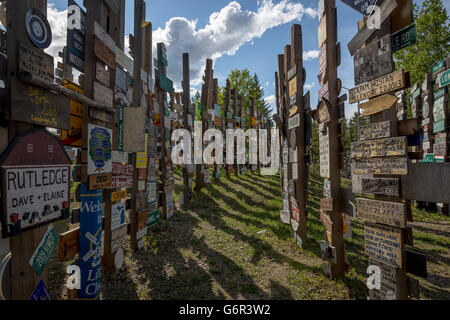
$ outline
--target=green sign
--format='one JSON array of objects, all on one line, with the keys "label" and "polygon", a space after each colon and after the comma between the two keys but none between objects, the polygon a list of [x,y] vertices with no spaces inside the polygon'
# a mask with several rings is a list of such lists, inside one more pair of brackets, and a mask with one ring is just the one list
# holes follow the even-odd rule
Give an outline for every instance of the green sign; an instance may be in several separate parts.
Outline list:
[{"label": "green sign", "polygon": [[124,107],[119,105],[118,108],[118,151],[123,151],[123,138],[124,128],[123,124],[124,118]]},{"label": "green sign", "polygon": [[434,163],[434,154],[425,154],[425,155],[423,159],[424,160],[420,160],[419,163]]},{"label": "green sign", "polygon": [[150,227],[156,224],[160,221],[160,209],[157,209],[153,211],[148,213],[147,226],[148,227]]},{"label": "green sign", "polygon": [[436,100],[435,101],[433,111],[434,121],[437,122],[441,121],[445,119],[444,105],[444,101],[445,97],[443,96]]},{"label": "green sign", "polygon": [[445,119],[443,120],[439,120],[441,121],[434,122],[433,129],[433,133],[442,132],[440,131],[445,131],[446,127],[445,129]]},{"label": "green sign", "polygon": [[40,275],[45,267],[50,257],[58,242],[58,235],[54,229],[53,225],[50,225],[47,230],[47,231],[37,247],[29,261],[30,264],[38,275]]},{"label": "green sign", "polygon": [[435,73],[441,69],[445,67],[445,60],[443,60],[437,64],[434,67],[433,65],[432,72],[433,73]]},{"label": "green sign", "polygon": [[440,89],[434,93],[434,100],[440,99],[439,98],[444,96],[445,92],[445,90],[446,89],[442,88]]},{"label": "green sign", "polygon": [[416,25],[414,22],[413,24],[393,34],[392,35],[392,51],[393,53],[415,43],[416,43],[417,39],[416,34]]},{"label": "green sign", "polygon": [[174,93],[173,82],[172,80],[171,80],[161,73],[160,74],[160,85],[161,89],[162,89],[172,94]]},{"label": "green sign", "polygon": [[450,69],[448,69],[448,70],[438,75],[437,81],[439,88],[441,88],[448,85],[450,82]]},{"label": "green sign", "polygon": [[436,156],[435,161],[437,163],[444,163],[445,161],[445,157],[443,156]]}]

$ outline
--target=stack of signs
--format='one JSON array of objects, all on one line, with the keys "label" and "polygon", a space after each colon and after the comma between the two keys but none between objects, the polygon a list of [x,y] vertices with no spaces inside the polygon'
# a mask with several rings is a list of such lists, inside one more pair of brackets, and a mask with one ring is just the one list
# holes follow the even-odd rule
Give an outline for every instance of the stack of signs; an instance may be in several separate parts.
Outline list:
[{"label": "stack of signs", "polygon": [[[422,111],[421,116],[422,119],[421,124],[423,128],[424,137],[422,146],[424,153],[428,153],[432,152],[433,148],[433,127],[436,128],[436,119],[433,125],[432,118],[433,120],[433,103],[434,99],[432,85],[432,73],[427,73],[421,89],[422,93],[421,97],[422,99],[421,106],[422,104]],[[420,116],[417,117],[420,118]]]},{"label": "stack of signs", "polygon": [[[407,162],[407,137],[392,137],[394,122],[386,121],[387,122],[375,123],[361,128],[361,141],[351,144],[351,154],[353,158],[353,180],[359,182],[353,184],[353,192],[361,194],[374,195],[381,195],[394,197],[399,196],[399,178],[388,175],[405,175],[408,173]],[[365,251],[369,258],[398,271],[398,268],[402,268],[405,247],[403,237],[404,231],[407,227],[407,208],[400,197],[397,202],[389,202],[363,198],[358,198],[356,216],[365,222]],[[380,298],[385,299],[392,295],[391,291],[386,291],[387,286],[382,284],[381,290],[371,290],[370,295],[372,299]],[[374,174],[388,176],[383,178],[371,176]],[[399,284],[400,279],[395,279],[394,284]]]},{"label": "stack of signs", "polygon": [[45,129],[35,128],[23,132],[17,135],[0,158],[2,198],[3,204],[1,220],[2,224],[2,236],[7,237],[17,235],[22,232],[69,216],[69,206],[70,170],[71,162],[58,138]]},{"label": "stack of signs", "polygon": [[84,73],[85,46],[86,24],[86,14],[82,8],[73,0],[68,0],[67,39],[66,64],[74,68],[80,72]]},{"label": "stack of signs", "polygon": [[88,165],[89,185],[89,189],[92,190],[110,188],[112,183],[112,131],[113,130],[91,124],[88,124]]},{"label": "stack of signs", "polygon": [[[444,87],[442,82],[443,74],[448,73],[450,69],[448,65],[446,65],[450,60],[448,59],[434,68],[433,78],[437,77],[437,85],[439,89],[435,91],[433,96],[434,100],[434,104],[432,112],[434,121],[433,126],[434,139],[433,150],[436,162],[444,162],[447,160],[448,152],[448,116],[447,118],[448,110],[448,86],[448,82]],[[448,68],[446,72],[446,67]]]},{"label": "stack of signs", "polygon": [[[61,130],[61,141],[63,145],[81,148],[82,144],[82,129],[83,105],[75,100],[70,99],[70,130]],[[71,82],[64,80],[63,85],[66,88],[81,94],[83,94],[83,88]]]}]

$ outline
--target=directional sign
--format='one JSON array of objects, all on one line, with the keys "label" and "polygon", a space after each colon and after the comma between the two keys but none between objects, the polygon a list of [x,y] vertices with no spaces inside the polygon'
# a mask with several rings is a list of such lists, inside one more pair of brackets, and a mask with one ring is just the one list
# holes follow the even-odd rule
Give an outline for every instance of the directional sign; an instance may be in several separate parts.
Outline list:
[{"label": "directional sign", "polygon": [[415,43],[416,43],[417,39],[416,32],[416,25],[415,23],[391,35],[392,45],[392,53],[394,53],[402,49]]},{"label": "directional sign", "polygon": [[391,137],[392,131],[391,121],[386,121],[384,122],[379,122],[369,125],[360,127],[360,133],[361,141],[371,140],[383,138],[387,138]]},{"label": "directional sign", "polygon": [[368,17],[371,13],[374,5],[376,4],[377,0],[340,0],[355,10],[362,14]]},{"label": "directional sign", "polygon": [[437,79],[437,83],[439,87],[440,88],[441,88],[448,85],[450,82],[450,69],[448,69],[448,70],[440,74],[439,75]]},{"label": "directional sign", "polygon": [[402,156],[406,155],[407,151],[407,137],[396,137],[394,138],[389,138],[366,141],[362,141],[356,142],[351,143],[351,154],[353,158],[366,158],[375,157],[398,156]]},{"label": "directional sign", "polygon": [[29,261],[29,263],[35,271],[37,275],[41,275],[42,272],[47,264],[48,260],[49,260],[52,253],[56,247],[58,243],[58,235],[55,230],[52,224],[50,224],[46,232],[38,245]]}]

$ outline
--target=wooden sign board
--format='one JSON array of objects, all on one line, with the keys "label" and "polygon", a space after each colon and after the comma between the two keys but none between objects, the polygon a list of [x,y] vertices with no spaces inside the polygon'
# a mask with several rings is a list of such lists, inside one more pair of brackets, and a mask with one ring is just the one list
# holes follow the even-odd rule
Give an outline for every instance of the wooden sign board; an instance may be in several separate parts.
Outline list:
[{"label": "wooden sign board", "polygon": [[95,81],[94,84],[94,100],[99,103],[108,108],[112,108],[113,106],[113,91],[100,83],[101,82]]},{"label": "wooden sign board", "polygon": [[126,245],[127,235],[127,230],[128,226],[129,225],[125,224],[111,231],[111,252],[113,253],[120,248],[121,248]]},{"label": "wooden sign board", "polygon": [[396,137],[394,138],[387,138],[374,140],[364,141],[357,142],[351,143],[351,156],[354,158],[387,157],[385,156],[406,156],[407,152],[407,137]]},{"label": "wooden sign board", "polygon": [[396,268],[384,263],[382,263],[376,260],[369,258],[369,265],[375,265],[380,267],[381,273],[381,284],[380,289],[373,289],[369,291],[370,300],[395,300],[399,299],[400,289],[400,268]]},{"label": "wooden sign board", "polygon": [[124,108],[124,132],[127,132],[124,135],[124,141],[123,150],[126,152],[143,152],[145,149],[145,128],[147,108],[143,107],[137,108]]},{"label": "wooden sign board", "polygon": [[[399,196],[399,186],[400,182],[399,179],[389,178],[381,178],[361,177],[360,184],[355,184],[355,187],[352,183],[352,189],[354,193],[360,193],[367,194],[380,195]],[[358,176],[357,174],[352,176]]]},{"label": "wooden sign board", "polygon": [[288,126],[289,130],[291,130],[300,126],[300,114],[296,114],[296,115],[290,118],[289,117],[289,122]]},{"label": "wooden sign board", "polygon": [[295,115],[298,111],[298,107],[295,105],[289,109],[289,117],[291,117]]},{"label": "wooden sign board", "polygon": [[349,96],[350,94],[349,103],[352,104],[364,100],[382,95],[391,92],[400,90],[405,88],[406,84],[406,75],[403,70],[399,70],[366,83],[356,87],[349,90]]},{"label": "wooden sign board", "polygon": [[396,0],[397,4],[397,8],[392,12],[391,19],[391,33],[395,33],[414,23],[413,2],[412,0]]},{"label": "wooden sign board", "polygon": [[292,79],[297,73],[297,65],[296,65],[290,69],[287,74],[288,80]]},{"label": "wooden sign board", "polygon": [[109,67],[114,70],[116,66],[116,62],[115,51],[111,50],[108,46],[97,37],[95,37],[94,44],[94,53],[97,58]]},{"label": "wooden sign board", "polygon": [[329,178],[330,176],[330,163],[329,142],[329,138],[328,129],[326,133],[327,134],[323,134],[323,130],[320,128],[323,127],[322,123],[319,126],[319,145],[320,167],[320,176],[324,178]]},{"label": "wooden sign board", "polygon": [[289,96],[291,96],[297,93],[297,77],[295,77],[290,80],[289,81]]},{"label": "wooden sign board", "polygon": [[396,228],[377,225],[366,223],[364,227],[365,248],[365,252],[368,257],[390,265],[392,266],[401,268],[403,263],[404,255],[403,237],[401,229],[396,229]]},{"label": "wooden sign board", "polygon": [[320,49],[325,42],[326,40],[326,16],[324,15],[320,20],[320,24],[318,28],[318,46]]},{"label": "wooden sign board", "polygon": [[373,42],[364,48],[360,50],[353,56],[354,60],[354,74],[355,84],[358,85],[380,77],[392,72],[394,68],[394,65],[392,57],[391,42],[391,38],[390,33],[378,40]]},{"label": "wooden sign board", "polygon": [[[332,229],[333,224],[331,220],[329,215],[322,211],[320,213],[320,220],[324,225],[327,231],[331,233],[333,228]],[[329,243],[331,243],[330,241]]]},{"label": "wooden sign board", "polygon": [[89,175],[89,190],[106,189],[111,188],[112,182],[112,173],[108,173],[108,174]]},{"label": "wooden sign board", "polygon": [[408,168],[407,157],[389,157],[387,158],[359,159],[353,159],[353,174],[367,174],[390,175],[408,175]]},{"label": "wooden sign board", "polygon": [[66,260],[75,256],[79,251],[79,233],[80,227],[69,231],[59,235],[58,260],[60,262],[66,261]]},{"label": "wooden sign board", "polygon": [[18,134],[9,145],[0,158],[1,185],[3,205],[1,218],[2,228],[2,236],[7,237],[17,235],[24,231],[68,217],[70,199],[69,195],[70,179],[70,168],[71,162],[58,138],[49,132],[41,128],[33,128]]},{"label": "wooden sign board", "polygon": [[110,82],[109,76],[109,72],[107,71],[102,63],[98,62],[96,64],[96,79],[106,86],[109,86]]},{"label": "wooden sign board", "polygon": [[322,198],[320,202],[320,210],[323,211],[333,211],[333,199],[328,197],[324,198]]},{"label": "wooden sign board", "polygon": [[393,128],[392,123],[389,121],[385,121],[383,122],[379,122],[365,126],[360,127],[360,137],[361,141],[371,140],[383,138],[390,138],[392,134]]},{"label": "wooden sign board", "polygon": [[326,46],[326,42],[322,47],[320,52],[319,55],[319,76],[318,76],[320,84],[322,85],[328,81],[327,66]]},{"label": "wooden sign board", "polygon": [[12,91],[11,94],[11,119],[53,128],[70,130],[70,113],[69,98],[62,95],[52,93],[51,91],[45,90],[38,87],[26,84],[12,77],[11,82]]},{"label": "wooden sign board", "polygon": [[407,224],[407,219],[406,208],[405,204],[392,202],[389,202],[359,198],[355,200],[357,200],[357,217],[365,221],[387,225],[400,228],[406,228]]},{"label": "wooden sign board", "polygon": [[330,119],[330,114],[331,110],[330,109],[330,105],[328,101],[324,98],[322,98],[317,108],[317,112],[315,113],[316,117],[316,119],[315,120],[320,123],[324,123],[329,121]]},{"label": "wooden sign board", "polygon": [[45,79],[52,82],[54,81],[54,59],[52,56],[31,47],[28,47],[21,43],[19,45],[19,72],[28,72],[34,75],[36,75]]},{"label": "wooden sign board", "polygon": [[327,92],[328,94],[329,89],[328,82],[326,82],[325,85],[320,88],[318,94],[318,99],[321,99]]}]

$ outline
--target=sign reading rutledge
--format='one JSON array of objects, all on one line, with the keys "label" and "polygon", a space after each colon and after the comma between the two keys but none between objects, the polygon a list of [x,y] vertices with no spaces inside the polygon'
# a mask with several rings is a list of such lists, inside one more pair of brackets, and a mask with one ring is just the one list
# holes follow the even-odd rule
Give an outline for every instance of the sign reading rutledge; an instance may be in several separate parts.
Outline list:
[{"label": "sign reading rutledge", "polygon": [[2,236],[7,237],[17,235],[23,231],[52,222],[59,219],[68,217],[69,213],[70,160],[59,140],[48,131],[38,128],[34,128],[18,134],[0,158],[0,162],[2,182],[1,184],[2,190],[3,207],[1,219],[2,225]]}]

